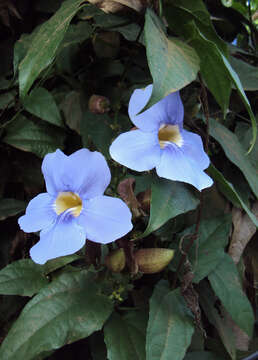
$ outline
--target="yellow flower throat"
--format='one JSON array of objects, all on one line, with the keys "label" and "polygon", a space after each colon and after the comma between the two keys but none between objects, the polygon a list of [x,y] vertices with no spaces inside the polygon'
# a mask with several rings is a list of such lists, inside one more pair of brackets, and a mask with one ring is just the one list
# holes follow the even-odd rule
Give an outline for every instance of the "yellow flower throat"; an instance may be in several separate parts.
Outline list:
[{"label": "yellow flower throat", "polygon": [[80,215],[82,208],[82,201],[80,197],[76,193],[70,192],[60,192],[57,197],[54,206],[55,204],[55,212],[59,215],[69,209],[69,211],[74,217],[78,217]]},{"label": "yellow flower throat", "polygon": [[167,145],[170,143],[174,143],[178,146],[181,147],[183,144],[183,140],[181,135],[179,129],[178,125],[168,125],[162,124],[159,129],[158,136],[160,147],[162,149]]}]

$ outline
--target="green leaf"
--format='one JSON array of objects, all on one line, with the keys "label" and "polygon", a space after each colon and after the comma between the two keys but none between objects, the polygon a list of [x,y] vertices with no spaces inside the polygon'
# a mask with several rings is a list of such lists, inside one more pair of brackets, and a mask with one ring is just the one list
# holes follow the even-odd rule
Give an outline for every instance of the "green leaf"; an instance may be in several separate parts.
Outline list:
[{"label": "green leaf", "polygon": [[15,77],[18,70],[18,67],[20,63],[24,58],[31,44],[33,39],[39,30],[40,29],[40,25],[35,28],[31,34],[22,34],[21,36],[16,42],[14,46],[13,61],[13,71]]},{"label": "green leaf", "polygon": [[70,22],[81,6],[82,0],[65,0],[59,9],[49,20],[42,24],[35,37],[34,36],[26,55],[19,65],[19,86],[21,98],[24,98],[32,85],[42,71],[53,62],[60,44],[64,37]]},{"label": "green leaf", "polygon": [[93,31],[93,29],[91,25],[86,21],[81,21],[76,24],[70,24],[62,42],[61,47],[66,47],[71,45],[72,44],[77,44],[82,42],[88,39],[91,35]]},{"label": "green leaf", "polygon": [[8,295],[12,295],[31,296],[38,292],[41,288],[48,284],[48,280],[44,274],[43,267],[35,263],[29,259],[24,259],[12,263],[0,271],[0,294]]},{"label": "green leaf", "polygon": [[101,328],[111,313],[112,307],[111,301],[105,296],[100,294],[96,282],[95,275],[86,271],[78,271],[67,273],[62,275],[40,291],[24,308],[18,319],[14,324],[3,342],[0,349],[0,358],[7,360],[24,359],[31,360],[48,351],[53,350],[88,336]]},{"label": "green leaf", "polygon": [[234,322],[251,338],[252,338],[253,329],[254,325],[254,316],[252,308],[249,302],[247,297],[242,290],[242,286],[240,282],[238,272],[236,267],[232,259],[228,254],[224,254],[223,258],[216,268],[209,274],[208,278],[215,293],[219,298],[225,308],[230,315]]},{"label": "green leaf", "polygon": [[111,317],[105,325],[104,330],[105,341],[107,348],[108,359],[111,360],[146,360],[145,347],[146,330],[147,322],[147,314],[143,311],[132,311],[124,316],[120,316],[118,313],[114,312]]},{"label": "green leaf", "polygon": [[233,360],[236,360],[236,356],[235,339],[232,329],[226,322],[225,318],[221,317],[217,309],[216,304],[217,299],[208,285],[208,282],[202,282],[199,286],[199,292],[198,290],[199,295],[200,303],[204,311],[209,322],[213,324],[217,330],[224,345],[228,353]]},{"label": "green leaf", "polygon": [[183,0],[178,0],[172,3],[174,4],[166,7],[166,14],[170,27],[178,34],[184,37],[187,41],[196,51],[200,59],[200,70],[205,82],[225,114],[228,107],[231,90],[231,77],[230,77],[222,59],[220,49],[223,53],[227,53],[227,48],[225,44],[217,35],[210,20],[210,15],[207,11],[202,1],[191,2]]},{"label": "green leaf", "polygon": [[0,220],[3,220],[11,216],[17,215],[18,214],[24,211],[26,207],[26,202],[20,200],[5,198],[4,199],[0,199]]},{"label": "green leaf", "polygon": [[207,9],[202,0],[188,1],[190,0],[173,0],[173,4],[166,4],[164,9],[167,19],[168,23],[170,27],[175,33],[184,37],[190,34],[185,34],[185,30],[184,25],[194,21],[196,25],[206,39],[216,44],[223,54],[227,54],[228,52],[227,45],[218,35],[214,28],[211,20],[211,16]]},{"label": "green leaf", "polygon": [[64,99],[61,104],[61,108],[64,114],[65,121],[68,126],[79,134],[80,134],[80,130],[83,112],[81,107],[82,97],[81,93],[78,91],[72,91],[67,93]]},{"label": "green leaf", "polygon": [[39,87],[32,90],[30,94],[24,98],[23,104],[25,109],[32,114],[54,125],[63,127],[63,122],[59,110],[53,97],[51,93],[50,93],[44,88]]},{"label": "green leaf", "polygon": [[245,93],[240,80],[237,74],[233,69],[227,59],[223,54],[221,54],[225,67],[226,67],[231,78],[246,108],[250,117],[252,125],[253,135],[252,141],[250,145],[249,152],[251,151],[254,146],[256,141],[257,131],[257,126],[255,117],[253,113],[248,99]]},{"label": "green leaf", "polygon": [[206,351],[194,351],[194,352],[187,353],[184,359],[185,360],[223,360],[221,357],[216,354],[212,352]]},{"label": "green leaf", "polygon": [[[253,132],[253,139],[249,150],[250,152],[255,143],[257,130],[255,118],[248,100],[246,96],[240,80],[237,74],[233,69],[227,59],[228,53],[224,43],[216,34],[211,23],[209,14],[200,0],[193,2],[186,0],[176,0],[173,4],[166,9],[167,18],[170,28],[179,35],[184,37],[187,42],[194,48],[200,57],[201,61],[201,72],[208,86],[225,113],[228,103],[228,97],[231,89],[230,82],[234,84],[249,114],[251,120]],[[223,88],[223,82],[227,88]],[[225,97],[223,100],[223,93]]]},{"label": "green leaf", "polygon": [[74,261],[82,259],[82,257],[76,254],[71,254],[73,255],[69,255],[60,257],[47,261],[46,264],[44,264],[43,268],[44,274],[48,274],[69,264],[73,262]]},{"label": "green leaf", "polygon": [[239,207],[239,206],[243,208],[246,212],[254,224],[258,227],[258,221],[255,216],[244,202],[236,191],[231,183],[227,181],[221,172],[220,172],[211,164],[209,168],[209,173],[212,177],[217,183],[220,191],[224,194],[227,199],[232,202],[235,206]]},{"label": "green leaf", "polygon": [[232,56],[230,58],[230,63],[232,67],[237,74],[240,80],[244,90],[250,91],[254,91],[258,90],[258,70],[256,66],[253,66],[239,59]]},{"label": "green leaf", "polygon": [[106,158],[110,158],[109,149],[111,143],[114,135],[113,131],[109,124],[110,120],[109,116],[106,114],[94,114],[88,111],[83,113],[83,118],[81,122],[81,134],[84,147],[89,147],[89,138],[96,147],[98,151],[102,152],[102,153]]},{"label": "green leaf", "polygon": [[199,205],[199,201],[188,188],[185,184],[164,179],[156,178],[153,182],[151,188],[151,206],[149,222],[147,227],[145,231],[142,236],[144,237],[148,235],[159,228],[164,224],[170,219],[175,217],[180,214],[193,210]]},{"label": "green leaf", "polygon": [[156,285],[152,296],[150,300],[150,312],[146,340],[146,360],[171,360],[171,354],[173,354],[173,360],[179,360],[183,359],[186,351],[191,342],[191,338],[194,331],[194,326],[193,317],[190,311],[187,307],[183,297],[180,293],[180,288],[170,292],[165,281],[162,280]]},{"label": "green leaf", "polygon": [[10,107],[14,106],[16,93],[13,91],[9,91],[2,94],[0,94],[0,109],[6,109]]},{"label": "green leaf", "polygon": [[153,81],[153,90],[151,98],[147,106],[149,107],[157,102],[172,92],[174,92],[182,88],[191,82],[196,78],[199,67],[199,59],[193,48],[186,44],[177,38],[168,38],[165,34],[159,19],[152,10],[147,9],[145,16],[145,21],[144,32],[148,62]]},{"label": "green leaf", "polygon": [[236,135],[224,126],[214,119],[210,118],[209,122],[210,126],[210,135],[215,138],[215,140],[219,142],[229,160],[237,166],[242,172],[249,184],[256,197],[258,197],[258,189],[257,172],[253,167]]},{"label": "green leaf", "polygon": [[40,124],[28,119],[23,116],[19,116],[17,119],[5,127],[7,133],[3,140],[4,142],[17,148],[24,151],[28,151],[34,153],[40,157],[44,157],[48,152],[54,152],[58,148],[63,148],[64,138],[65,140],[65,135],[62,129],[57,128],[44,123]]},{"label": "green leaf", "polygon": [[[199,229],[198,238],[188,253],[188,257],[193,267],[194,277],[193,282],[198,283],[199,282],[213,271],[224,256],[224,249],[227,245],[231,227],[231,215],[224,215],[224,216],[201,221]],[[177,236],[183,240],[183,248],[187,247],[188,242],[192,240],[185,235],[194,234],[195,230],[195,225],[188,228]],[[176,251],[173,261],[169,266],[174,270],[176,270],[181,257],[180,253]]]},{"label": "green leaf", "polygon": [[189,25],[189,32],[191,32],[192,36],[190,43],[196,51],[200,58],[200,70],[204,80],[210,90],[221,107],[225,115],[228,108],[230,95],[231,93],[232,82],[227,70],[221,57],[221,54],[216,44],[206,39],[196,26],[195,27],[193,24]]}]

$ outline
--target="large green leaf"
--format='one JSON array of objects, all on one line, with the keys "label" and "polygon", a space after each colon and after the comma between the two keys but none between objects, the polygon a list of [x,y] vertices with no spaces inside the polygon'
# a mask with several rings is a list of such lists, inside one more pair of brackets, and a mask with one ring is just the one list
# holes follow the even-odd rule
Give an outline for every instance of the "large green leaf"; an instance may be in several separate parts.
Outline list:
[{"label": "large green leaf", "polygon": [[3,220],[7,218],[8,217],[16,215],[24,211],[26,207],[26,203],[23,201],[14,199],[4,198],[2,199],[0,199],[0,220]]},{"label": "large green leaf", "polygon": [[62,275],[46,287],[26,305],[17,321],[15,322],[1,346],[0,351],[0,358],[7,360],[22,359],[31,360],[48,351],[56,349],[90,335],[95,331],[100,330],[112,311],[112,305],[110,300],[105,296],[100,294],[95,279],[95,275],[86,271],[76,271],[68,273]]},{"label": "large green leaf", "polygon": [[217,330],[224,345],[227,351],[231,358],[231,359],[236,360],[236,354],[235,339],[234,334],[231,327],[227,323],[225,318],[221,317],[219,311],[217,310],[216,303],[217,299],[208,285],[208,283],[202,282],[199,286],[199,297],[200,303],[204,311],[209,322],[213,324]]},{"label": "large green leaf", "polygon": [[166,8],[166,14],[170,27],[180,35],[182,35],[187,39],[189,43],[196,51],[200,59],[200,70],[205,82],[225,114],[228,107],[231,90],[231,79],[226,68],[225,68],[217,43],[224,51],[225,45],[217,36],[210,22],[210,16],[201,1],[193,2],[179,0]]},{"label": "large green leaf", "polygon": [[146,328],[147,324],[147,314],[143,311],[132,311],[125,316],[121,316],[117,313],[115,311],[106,324],[104,328],[105,341],[109,360],[146,360],[145,349]]},{"label": "large green leaf", "polygon": [[93,29],[89,22],[85,21],[81,21],[76,24],[72,24],[69,26],[62,43],[61,46],[64,47],[70,46],[72,44],[76,44],[80,43],[84,41],[90,37],[93,31]]},{"label": "large green leaf", "polygon": [[251,141],[249,152],[253,149],[254,146],[256,141],[257,131],[257,126],[255,117],[252,110],[248,99],[244,91],[243,87],[239,78],[237,74],[233,69],[226,57],[221,53],[221,56],[223,60],[224,64],[227,69],[230,76],[237,90],[239,95],[243,102],[247,110],[251,120],[252,126],[253,137],[252,138],[252,143]]},{"label": "large green leaf", "polygon": [[210,118],[210,135],[215,138],[215,140],[219,142],[225,152],[225,153],[229,160],[237,166],[242,172],[249,184],[254,193],[258,198],[258,179],[256,170],[253,167],[236,135],[224,126],[214,119]]},{"label": "large green leaf", "polygon": [[32,114],[54,125],[63,127],[62,119],[58,108],[52,94],[43,88],[39,87],[32,90],[30,94],[24,98],[23,104],[25,109]]},{"label": "large green leaf", "polygon": [[204,36],[209,40],[216,44],[221,51],[226,55],[228,51],[227,48],[227,44],[219,37],[216,31],[213,26],[210,13],[207,10],[202,0],[188,1],[190,0],[173,0],[173,2],[165,4],[165,8],[164,11],[166,15],[167,20],[172,30],[176,33],[184,36],[184,25],[190,22],[194,21]]},{"label": "large green leaf", "polygon": [[200,70],[204,80],[207,86],[214,96],[218,103],[221,107],[225,115],[228,108],[231,91],[232,83],[231,78],[225,66],[218,48],[216,44],[206,39],[196,26],[195,27],[192,23],[191,26],[189,24],[189,32],[191,32],[192,36],[190,43],[196,51],[200,58]]},{"label": "large green leaf", "polygon": [[38,292],[41,288],[48,284],[48,280],[44,274],[44,269],[42,266],[35,264],[32,260],[28,259],[24,259],[12,263],[0,271],[0,294],[9,295],[14,295],[31,296]]},{"label": "large green leaf", "polygon": [[223,258],[216,268],[209,274],[208,278],[215,293],[219,298],[231,317],[234,321],[241,329],[247,333],[251,339],[253,331],[254,323],[254,316],[252,308],[247,298],[242,289],[237,269],[232,259],[229,255],[225,254]]},{"label": "large green leaf", "polygon": [[84,111],[83,118],[81,122],[81,134],[84,147],[89,147],[89,140],[91,140],[96,147],[98,151],[102,152],[105,157],[110,158],[109,149],[114,133],[109,123],[111,118],[106,114],[94,114],[89,111]]},{"label": "large green leaf", "polygon": [[239,59],[232,56],[230,58],[230,63],[232,67],[237,74],[241,82],[244,89],[245,90],[250,91],[254,91],[258,90],[258,70],[257,66],[253,66]]},{"label": "large green leaf", "polygon": [[166,179],[157,178],[153,180],[151,188],[152,193],[151,196],[151,206],[149,222],[147,228],[142,236],[146,236],[152,232],[156,230],[164,224],[170,219],[175,217],[180,214],[193,210],[199,205],[199,201],[194,195],[192,191],[183,183],[166,180]]},{"label": "large green leaf", "polygon": [[82,259],[82,256],[80,256],[76,254],[70,254],[72,255],[63,256],[47,261],[43,266],[43,270],[45,274],[48,274],[55,271],[56,270],[61,268],[68,264],[72,263],[74,261]]},{"label": "large green leaf", "polygon": [[32,40],[29,48],[25,56],[19,65],[19,83],[20,95],[23,99],[34,82],[42,71],[53,62],[60,44],[63,39],[68,28],[69,24],[73,17],[80,8],[83,1],[81,0],[67,0],[62,3],[60,8],[49,20],[42,24],[39,30]]},{"label": "large green leaf", "polygon": [[65,134],[63,130],[49,125],[44,123],[40,124],[28,119],[23,116],[19,116],[15,121],[6,126],[6,135],[3,140],[4,142],[17,148],[24,151],[28,151],[34,153],[40,157],[44,157],[48,152],[54,152],[58,148],[63,148],[64,138],[65,140]]},{"label": "large green leaf", "polygon": [[[245,94],[243,87],[239,78],[227,59],[227,52],[225,46],[215,33],[210,22],[208,13],[203,10],[203,5],[201,1],[193,2],[186,0],[176,0],[175,5],[169,6],[166,10],[167,18],[170,28],[179,35],[184,37],[187,42],[196,50],[201,60],[200,69],[206,83],[225,113],[228,105],[229,96],[231,88],[231,83],[233,83],[245,106],[249,114],[252,124],[253,136],[249,152],[255,144],[257,130],[255,118],[248,100]],[[224,83],[225,88],[222,87]]]},{"label": "large green leaf", "polygon": [[246,212],[254,224],[258,227],[258,221],[255,216],[241,198],[239,194],[236,191],[231,183],[227,181],[221,172],[220,172],[211,164],[209,168],[209,173],[212,177],[217,183],[220,191],[224,194],[227,199],[232,202],[235,206],[239,207],[239,206],[243,208]]},{"label": "large green leaf", "polygon": [[170,360],[172,355],[174,360],[179,360],[183,359],[186,351],[190,344],[194,329],[193,317],[190,311],[187,307],[179,289],[172,291],[169,290],[166,282],[162,280],[156,286],[150,301],[150,312],[146,340],[146,360]]},{"label": "large green leaf", "polygon": [[168,38],[164,32],[161,23],[159,19],[152,10],[147,9],[145,16],[145,21],[144,32],[147,54],[147,58],[154,85],[152,95],[147,107],[149,107],[159,101],[170,93],[178,90],[189,84],[191,82],[196,78],[199,67],[199,59],[193,48],[183,42],[177,38]]},{"label": "large green leaf", "polygon": [[184,360],[224,360],[224,358],[220,358],[222,357],[214,353],[207,351],[194,351],[189,353],[185,356]]},{"label": "large green leaf", "polygon": [[[231,225],[231,215],[226,215],[224,216],[201,221],[199,229],[198,238],[188,253],[188,257],[193,267],[194,277],[193,281],[197,283],[207,276],[211,272],[213,271],[224,256],[225,248],[228,242]],[[189,241],[192,241],[191,237],[189,238],[186,236],[195,233],[195,225],[186,229],[186,230],[179,234],[179,239],[184,239],[183,244],[183,248],[186,248]],[[181,257],[180,252],[176,252],[173,260],[170,264],[171,269],[176,270]]]}]

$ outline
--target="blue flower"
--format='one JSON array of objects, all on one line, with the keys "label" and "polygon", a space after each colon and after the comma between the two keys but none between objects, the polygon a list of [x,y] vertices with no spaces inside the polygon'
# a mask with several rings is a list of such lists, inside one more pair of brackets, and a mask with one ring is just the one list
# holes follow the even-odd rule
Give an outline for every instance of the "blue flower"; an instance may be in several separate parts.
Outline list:
[{"label": "blue flower", "polygon": [[152,85],[148,85],[144,90],[138,89],[134,91],[130,99],[128,112],[131,120],[138,129],[121,134],[115,139],[110,148],[111,157],[119,163],[133,170],[140,171],[146,171],[155,168],[158,176],[175,181],[181,181],[191,184],[201,191],[203,189],[212,185],[213,181],[203,170],[207,168],[210,162],[208,157],[203,148],[201,137],[198,135],[183,129],[183,123],[184,111],[179,92],[172,93],[145,111],[138,115],[137,114],[144,108],[151,96],[152,90]]},{"label": "blue flower", "polygon": [[30,249],[31,258],[37,263],[43,264],[50,259],[71,254],[82,248],[87,239],[104,244],[111,242],[125,235],[132,229],[131,214],[126,204],[120,199],[102,195],[110,182],[111,174],[105,159],[99,152],[92,152],[86,149],[82,149],[67,157],[61,150],[46,155],[42,164],[42,170],[46,183],[47,193],[40,194],[30,201],[26,210],[26,214],[18,220],[21,229],[26,232],[35,232],[40,231],[40,241]]}]

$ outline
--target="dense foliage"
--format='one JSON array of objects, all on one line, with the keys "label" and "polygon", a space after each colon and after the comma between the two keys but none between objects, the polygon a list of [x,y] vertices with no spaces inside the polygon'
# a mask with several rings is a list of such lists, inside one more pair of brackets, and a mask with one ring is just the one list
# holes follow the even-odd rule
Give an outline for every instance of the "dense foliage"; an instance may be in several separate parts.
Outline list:
[{"label": "dense foliage", "polygon": [[[0,259],[0,360],[24,359],[161,360],[212,360],[243,359],[258,349],[256,321],[257,317],[258,249],[256,230],[258,223],[258,147],[256,139],[258,72],[258,2],[241,0],[66,0],[0,1],[1,56],[0,61],[0,177],[0,220],[1,236]],[[18,218],[23,215],[30,200],[46,190],[41,168],[43,157],[60,149],[69,156],[82,148],[99,151],[105,157],[111,172],[111,181],[105,194],[124,201],[131,210],[133,227],[131,232],[128,218],[122,237],[112,243],[105,238],[109,233],[104,222],[98,221],[104,237],[94,242],[88,239],[84,247],[77,252],[52,259],[41,265],[31,259],[29,251],[39,240],[39,233],[23,233],[18,224]],[[179,90],[184,108],[184,129],[201,136],[210,164],[206,172],[215,183],[198,188],[193,182],[168,180],[157,171],[135,171],[114,161],[110,145],[117,137],[133,128],[128,112],[128,103],[135,89],[142,89],[153,83],[151,96],[140,113],[147,112],[168,95]],[[121,200],[115,199],[121,208],[117,214],[117,226],[123,224],[126,210]],[[89,164],[85,163],[69,176],[76,182]],[[55,172],[62,163],[57,161],[51,171]],[[48,254],[42,253],[42,263],[48,259]],[[131,150],[124,143],[125,154]]]}]

